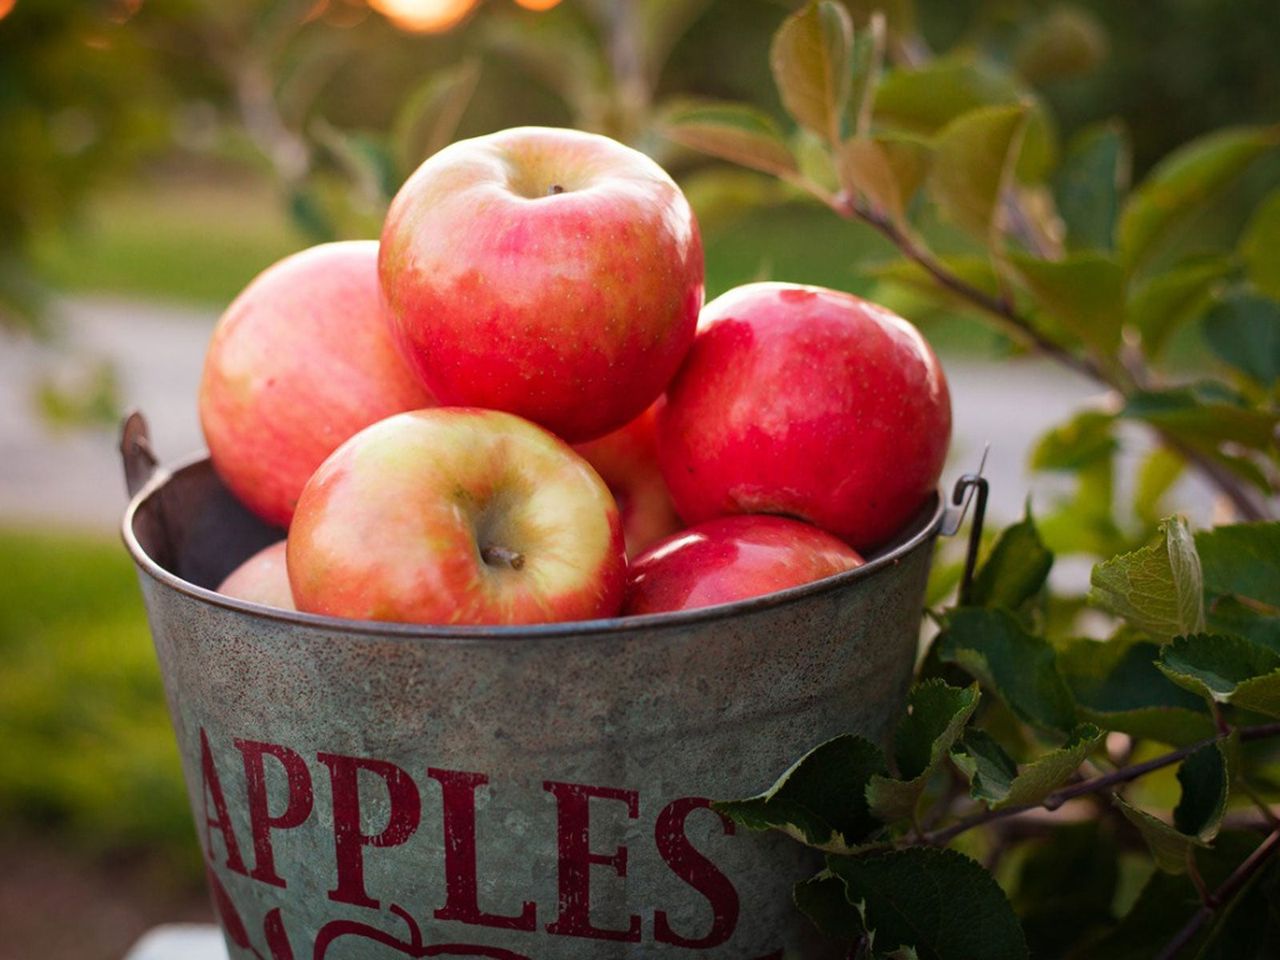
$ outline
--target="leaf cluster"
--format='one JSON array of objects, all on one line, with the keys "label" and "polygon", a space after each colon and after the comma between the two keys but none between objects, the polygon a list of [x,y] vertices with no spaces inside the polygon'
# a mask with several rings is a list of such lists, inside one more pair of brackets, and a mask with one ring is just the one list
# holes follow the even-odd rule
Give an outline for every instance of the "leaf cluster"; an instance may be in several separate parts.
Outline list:
[{"label": "leaf cluster", "polygon": [[[1280,837],[1270,805],[1280,796],[1280,769],[1273,742],[1280,732],[1280,522],[1237,524],[1193,535],[1182,518],[1166,518],[1153,542],[1094,566],[1090,606],[1115,624],[1108,640],[1056,636],[1045,626],[1046,585],[1054,560],[1030,515],[1001,533],[976,574],[967,605],[934,612],[940,625],[886,749],[861,731],[817,745],[760,796],[715,805],[744,828],[783,832],[827,855],[824,871],[796,886],[796,903],[827,934],[860,946],[868,957],[990,958],[1151,956],[1166,941],[1188,956],[1264,957],[1280,936],[1280,915],[1255,908],[1280,882],[1280,867],[1265,855]],[[1147,874],[1144,884],[1121,899],[1118,885],[1123,872]],[[1245,830],[1230,828],[1232,810],[1244,816]],[[1172,770],[1160,792],[1145,785]]]}]

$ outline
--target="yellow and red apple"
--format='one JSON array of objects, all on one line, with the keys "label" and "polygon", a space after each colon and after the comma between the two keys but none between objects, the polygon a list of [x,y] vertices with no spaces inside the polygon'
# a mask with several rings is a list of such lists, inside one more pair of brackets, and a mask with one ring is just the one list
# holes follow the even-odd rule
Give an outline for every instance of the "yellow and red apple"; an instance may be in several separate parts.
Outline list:
[{"label": "yellow and red apple", "polygon": [[381,234],[380,275],[403,352],[440,403],[504,410],[532,420],[574,444],[599,437],[631,421],[659,396],[690,346],[703,298],[703,256],[697,222],[679,186],[650,158],[607,137],[569,130],[525,127],[454,143],[422,163],[393,200]]},{"label": "yellow and red apple", "polygon": [[200,420],[215,470],[238,499],[266,521],[287,528],[300,493],[314,470],[338,445],[362,428],[395,413],[430,406],[434,400],[405,363],[392,340],[378,284],[376,241],[354,241],[320,245],[286,258],[261,273],[232,303],[217,323],[206,357],[199,394]]},{"label": "yellow and red apple", "polygon": [[349,439],[320,466],[304,489],[288,537],[287,568],[296,604],[304,612],[359,619],[439,624],[513,624],[592,619],[616,615],[623,598],[626,565],[619,512],[602,479],[568,445],[544,429],[511,414],[470,408],[438,408],[399,414],[371,426]]},{"label": "yellow and red apple", "polygon": [[262,549],[240,564],[217,588],[217,592],[238,599],[286,610],[296,610],[286,570],[286,542],[281,540]]}]

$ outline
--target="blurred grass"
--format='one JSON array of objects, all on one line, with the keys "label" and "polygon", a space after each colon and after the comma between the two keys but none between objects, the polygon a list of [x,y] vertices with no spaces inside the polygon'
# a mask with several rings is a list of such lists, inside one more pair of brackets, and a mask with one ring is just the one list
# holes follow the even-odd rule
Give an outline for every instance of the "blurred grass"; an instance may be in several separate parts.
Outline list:
[{"label": "blurred grass", "polygon": [[[158,299],[223,308],[256,274],[275,261],[314,242],[292,222],[282,201],[268,183],[247,177],[230,180],[162,179],[94,197],[78,227],[72,233],[42,236],[35,248],[35,266],[50,284],[63,292]],[[718,217],[703,224],[708,299],[740,284],[762,279],[816,284],[868,296],[873,285],[862,271],[869,264],[894,258],[892,248],[868,228],[840,220],[824,208],[793,204],[755,208],[731,217]],[[933,318],[921,325],[936,348],[945,353],[990,354],[992,334],[968,320]]]},{"label": "blurred grass", "polygon": [[136,579],[125,551],[113,538],[43,533],[0,527],[0,633],[0,739],[5,759],[0,765],[0,822],[40,831],[54,831],[77,842],[85,850],[100,855],[144,846],[181,873],[194,873],[199,862],[177,755]]},{"label": "blurred grass", "polygon": [[282,201],[269,184],[249,178],[222,180],[187,178],[152,182],[95,196],[76,228],[61,235],[46,234],[36,242],[35,267],[55,288],[74,293],[104,293],[179,301],[223,307],[254,276],[271,263],[309,243],[289,218]]}]

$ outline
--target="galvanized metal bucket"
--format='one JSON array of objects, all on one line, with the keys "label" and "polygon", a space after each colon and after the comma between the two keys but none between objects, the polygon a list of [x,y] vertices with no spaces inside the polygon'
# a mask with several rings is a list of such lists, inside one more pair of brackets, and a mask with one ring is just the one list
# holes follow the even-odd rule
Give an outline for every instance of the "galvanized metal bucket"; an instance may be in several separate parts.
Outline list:
[{"label": "galvanized metal bucket", "polygon": [[[881,739],[900,707],[911,675],[934,539],[957,528],[961,513],[935,498],[896,543],[858,570],[769,596],[711,609],[626,619],[508,628],[431,627],[348,621],[271,610],[218,595],[212,589],[237,563],[283,534],[258,522],[229,495],[204,457],[159,469],[140,416],[126,422],[122,450],[131,494],[122,533],[137,566],[213,893],[232,957],[293,958],[487,957],[502,960],[600,960],[625,957],[836,958],[791,904],[790,886],[816,867],[810,852],[780,835],[746,835],[710,808],[707,799],[755,794],[806,749],[844,731]],[[967,476],[957,485],[955,502],[974,485],[985,495],[985,481]]]}]

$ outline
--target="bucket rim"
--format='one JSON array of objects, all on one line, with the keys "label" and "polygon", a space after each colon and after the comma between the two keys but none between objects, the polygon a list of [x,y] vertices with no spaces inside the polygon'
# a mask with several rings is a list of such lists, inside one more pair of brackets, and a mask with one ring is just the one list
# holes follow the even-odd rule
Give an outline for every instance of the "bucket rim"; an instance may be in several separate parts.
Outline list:
[{"label": "bucket rim", "polygon": [[187,580],[163,567],[143,548],[134,531],[136,515],[163,487],[188,471],[212,467],[207,452],[198,452],[176,462],[172,467],[158,469],[127,503],[122,522],[122,539],[137,568],[159,584],[195,600],[260,619],[324,632],[392,640],[468,643],[480,641],[518,641],[584,639],[611,639],[639,631],[695,625],[759,612],[829,593],[898,565],[904,558],[942,533],[948,503],[939,489],[932,494],[932,510],[922,507],[913,519],[914,531],[890,550],[853,569],[765,595],[693,609],[602,619],[514,625],[438,625],[343,618],[286,610],[227,596]]}]

